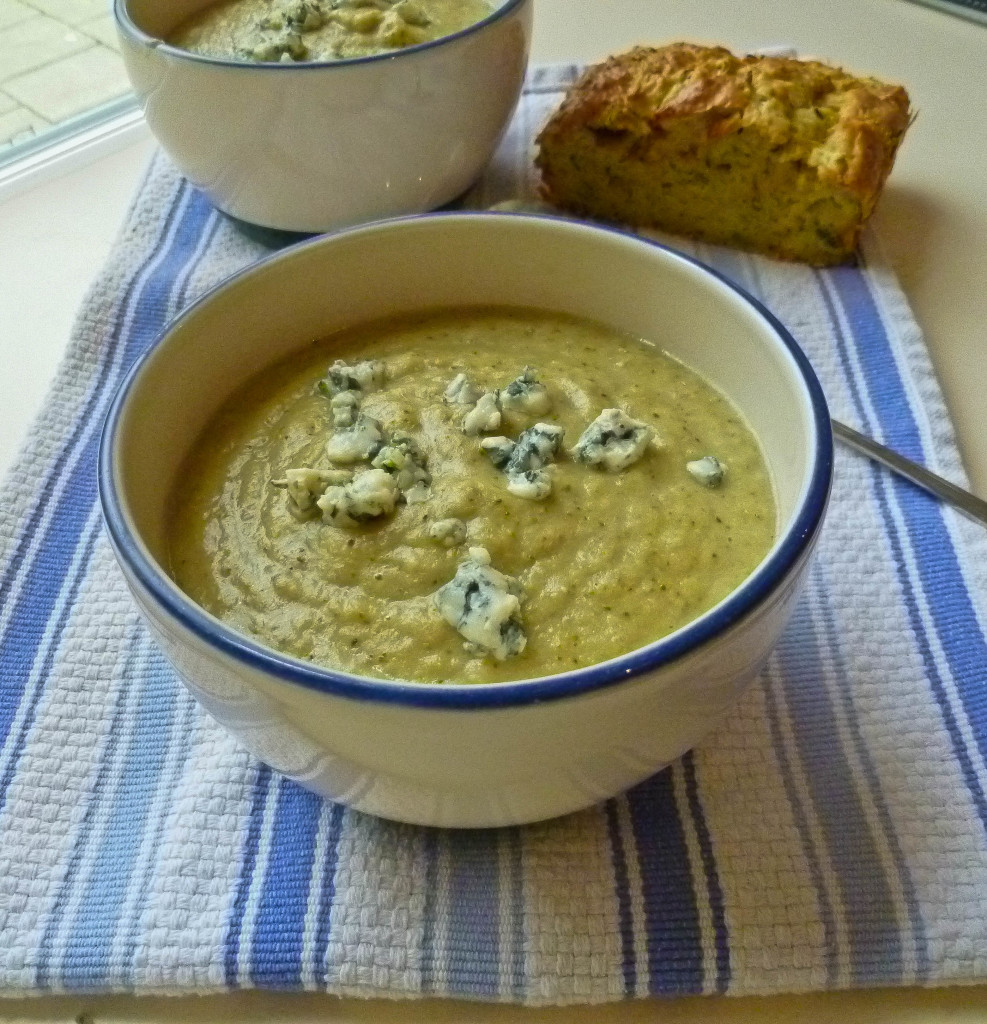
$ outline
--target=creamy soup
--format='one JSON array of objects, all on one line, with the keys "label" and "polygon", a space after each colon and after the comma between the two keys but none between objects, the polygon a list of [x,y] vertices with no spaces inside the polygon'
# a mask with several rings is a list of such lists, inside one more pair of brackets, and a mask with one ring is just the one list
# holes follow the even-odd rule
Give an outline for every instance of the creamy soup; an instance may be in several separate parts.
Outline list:
[{"label": "creamy soup", "polygon": [[198,603],[239,630],[293,656],[368,676],[432,682],[491,682],[539,676],[592,665],[652,642],[697,617],[733,590],[763,558],[775,536],[776,515],[771,483],[758,443],[736,409],[700,377],[650,344],[586,321],[532,311],[496,308],[447,311],[384,322],[327,338],[256,376],[221,409],[191,455],[174,498],[170,544],[171,570],[178,584]]},{"label": "creamy soup", "polygon": [[167,40],[174,45],[204,55],[250,61],[291,63],[299,61],[334,60],[367,56],[422,43],[462,30],[486,17],[494,8],[484,0],[220,0],[189,18]]}]

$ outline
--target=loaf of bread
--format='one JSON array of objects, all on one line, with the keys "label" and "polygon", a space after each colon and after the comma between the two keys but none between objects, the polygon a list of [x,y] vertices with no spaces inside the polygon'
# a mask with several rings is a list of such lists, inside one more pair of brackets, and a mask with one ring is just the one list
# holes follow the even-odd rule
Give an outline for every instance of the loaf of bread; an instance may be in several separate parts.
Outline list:
[{"label": "loaf of bread", "polygon": [[911,117],[906,89],[816,62],[774,57],[737,57],[724,48],[679,43],[657,48],[637,47],[591,68],[574,84],[539,136],[536,162],[541,172],[544,197],[554,205],[579,214],[638,227],[651,226],[710,242],[735,246],[819,266],[851,260],[862,228],[874,207]]}]

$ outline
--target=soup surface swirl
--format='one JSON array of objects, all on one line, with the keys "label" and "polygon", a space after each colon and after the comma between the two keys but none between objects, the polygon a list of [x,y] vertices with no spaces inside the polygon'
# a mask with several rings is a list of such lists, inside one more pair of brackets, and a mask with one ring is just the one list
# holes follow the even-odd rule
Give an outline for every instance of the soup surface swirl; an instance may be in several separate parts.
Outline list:
[{"label": "soup surface swirl", "polygon": [[[197,603],[242,632],[299,659],[372,677],[439,683],[486,683],[541,676],[592,665],[646,645],[694,619],[727,595],[757,566],[774,541],[776,518],[771,482],[757,442],[736,409],[702,378],[652,345],[591,322],[524,309],[478,308],[435,312],[382,322],[325,338],[256,376],[221,408],[190,456],[173,497],[169,550],[173,578]],[[271,485],[291,467],[330,467],[325,446],[334,433],[330,402],[315,386],[334,360],[379,360],[387,370],[386,384],[364,396],[361,409],[389,434],[404,433],[416,439],[431,478],[424,499],[398,504],[392,514],[344,529],[320,517],[299,518],[284,490]],[[449,383],[462,373],[483,392],[504,388],[530,366],[549,394],[550,408],[539,414],[505,408],[496,434],[515,439],[537,421],[565,428],[564,440],[551,471],[551,493],[539,501],[513,493],[478,437],[463,433],[464,408],[443,398]],[[518,581],[526,642],[521,652],[500,660],[465,642],[438,610],[434,594],[453,579],[471,547],[486,549],[493,569]],[[572,456],[577,440],[604,409],[616,409],[654,429],[655,438],[634,463],[614,472]],[[696,463],[711,456],[725,468],[721,481],[696,474]],[[464,535],[435,525],[451,521],[464,525]]]}]

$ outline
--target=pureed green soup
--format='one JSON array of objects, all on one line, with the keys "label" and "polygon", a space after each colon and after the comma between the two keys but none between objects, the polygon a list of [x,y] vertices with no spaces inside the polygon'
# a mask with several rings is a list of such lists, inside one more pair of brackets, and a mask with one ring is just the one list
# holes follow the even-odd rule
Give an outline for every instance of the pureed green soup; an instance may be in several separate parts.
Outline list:
[{"label": "pureed green soup", "polygon": [[170,540],[171,572],[192,599],[237,629],[298,658],[368,676],[422,681],[483,683],[547,675],[598,663],[652,642],[699,616],[733,590],[761,561],[774,540],[776,519],[772,485],[756,439],[730,402],[697,375],[650,344],[586,321],[524,309],[452,309],[379,323],[333,336],[260,373],[228,401],[197,443],[175,493]]},{"label": "pureed green soup", "polygon": [[422,43],[455,33],[485,18],[494,8],[484,0],[222,0],[208,6],[181,24],[168,39],[171,44],[202,55],[247,61],[288,63],[333,60],[368,56]]}]

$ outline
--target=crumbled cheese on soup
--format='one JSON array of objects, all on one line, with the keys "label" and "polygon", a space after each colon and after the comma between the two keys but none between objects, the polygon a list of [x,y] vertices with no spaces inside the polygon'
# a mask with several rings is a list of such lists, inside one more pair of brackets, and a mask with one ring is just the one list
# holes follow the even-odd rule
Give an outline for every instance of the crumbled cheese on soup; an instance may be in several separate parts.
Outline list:
[{"label": "crumbled cheese on soup", "polygon": [[538,470],[552,462],[561,448],[565,432],[562,426],[542,422],[538,422],[526,430],[519,436],[505,470],[510,476],[532,470]]},{"label": "crumbled cheese on soup", "polygon": [[284,478],[270,481],[273,486],[286,488],[290,501],[297,512],[308,512],[314,508],[317,500],[330,485],[345,483],[351,478],[351,472],[343,470],[324,470],[309,468],[294,468],[286,470]]},{"label": "crumbled cheese on soup", "polygon": [[[368,360],[350,364],[337,360],[329,368],[326,377],[319,381],[317,387],[320,392],[329,398],[334,427],[338,430],[348,430],[357,426],[359,410],[365,393],[377,390],[383,386],[387,378],[386,366],[377,360]],[[352,457],[340,455],[335,461],[357,461],[366,455]],[[341,452],[346,450],[345,446],[355,440],[351,437],[338,442]]]},{"label": "crumbled cheese on soup", "polygon": [[545,500],[552,492],[552,482],[551,467],[539,470],[527,470],[521,473],[513,474],[508,477],[507,490],[514,495],[530,500]]},{"label": "crumbled cheese on soup", "polygon": [[489,553],[484,548],[472,547],[451,581],[440,588],[433,596],[434,605],[444,619],[465,638],[468,652],[480,654],[488,654],[500,661],[523,651],[527,641],[520,615],[521,586],[515,578],[504,575],[492,567]]},{"label": "crumbled cheese on soup", "polygon": [[604,410],[584,431],[572,450],[572,456],[577,461],[593,465],[599,465],[610,471],[621,471],[642,457],[649,443],[655,435],[651,426],[630,417],[620,409],[612,408]]},{"label": "crumbled cheese on soup", "polygon": [[467,534],[467,525],[463,520],[456,518],[446,518],[433,523],[429,531],[429,536],[446,547],[455,547],[466,542]]},{"label": "crumbled cheese on soup", "polygon": [[330,461],[347,464],[370,458],[380,447],[385,438],[380,423],[374,419],[361,413],[350,426],[333,434],[327,443],[326,452]]},{"label": "crumbled cheese on soup", "polygon": [[533,415],[544,415],[551,407],[551,400],[546,387],[538,381],[533,367],[526,366],[521,375],[505,387],[500,394],[501,408],[505,411],[515,411]]},{"label": "crumbled cheese on soup", "polygon": [[721,484],[724,476],[725,466],[715,456],[707,455],[700,459],[687,462],[686,469],[698,482],[708,487],[715,487]]},{"label": "crumbled cheese on soup", "polygon": [[435,39],[460,30],[490,14],[490,6],[483,0],[213,0],[177,28],[167,41],[197,53],[249,61],[291,62],[313,60],[334,60],[366,56]]},{"label": "crumbled cheese on soup", "polygon": [[426,459],[414,438],[404,433],[395,433],[387,444],[374,456],[371,465],[392,475],[399,489],[408,501],[414,501],[421,490],[426,490],[431,481],[431,476],[426,467]]},{"label": "crumbled cheese on soup", "polygon": [[496,437],[485,438],[480,441],[480,447],[489,457],[496,469],[504,470],[509,463],[515,447],[515,442],[504,436],[494,436]]},{"label": "crumbled cheese on soup", "polygon": [[328,487],[317,502],[325,521],[340,527],[355,527],[379,517],[390,514],[394,511],[400,493],[393,477],[385,471],[378,469],[370,469],[357,474],[349,484]]},{"label": "crumbled cheese on soup", "polygon": [[333,396],[348,390],[368,393],[381,389],[388,378],[385,364],[376,360],[364,360],[349,365],[337,359],[329,368],[326,376],[319,384],[319,389]]},{"label": "crumbled cheese on soup", "polygon": [[493,391],[481,395],[473,409],[464,417],[462,424],[463,432],[470,436],[475,436],[481,433],[488,433],[499,428],[501,423],[501,414],[499,400],[499,392]]},{"label": "crumbled cheese on soup", "polygon": [[480,444],[495,466],[505,472],[508,477],[507,489],[517,496],[532,500],[544,500],[552,491],[552,478],[549,466],[560,450],[565,432],[562,426],[540,422],[523,431],[515,443],[504,436],[481,440]]},{"label": "crumbled cheese on soup", "polygon": [[360,392],[353,390],[345,390],[333,396],[330,401],[330,405],[334,428],[340,430],[354,426],[362,401]]},{"label": "crumbled cheese on soup", "polygon": [[449,384],[444,393],[444,399],[447,403],[468,406],[474,405],[482,395],[481,391],[474,385],[470,381],[465,373],[459,373]]}]

